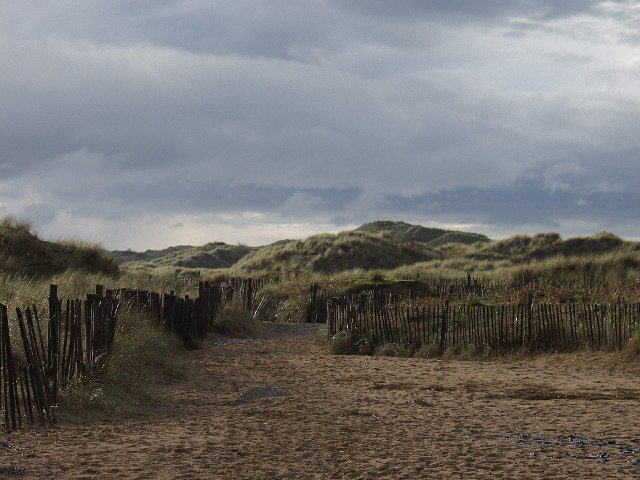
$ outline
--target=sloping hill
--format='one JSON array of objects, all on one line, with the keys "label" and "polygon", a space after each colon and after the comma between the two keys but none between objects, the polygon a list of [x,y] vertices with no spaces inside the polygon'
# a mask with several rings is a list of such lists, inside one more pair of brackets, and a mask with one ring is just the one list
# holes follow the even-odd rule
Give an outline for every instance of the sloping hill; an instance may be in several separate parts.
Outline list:
[{"label": "sloping hill", "polygon": [[451,243],[471,244],[489,242],[486,236],[479,234],[424,227],[403,222],[378,221],[365,224],[352,231],[348,231],[337,234],[319,234],[304,240],[283,240],[261,247],[233,246],[218,241],[197,247],[191,246],[180,246],[159,250],[149,250],[145,252],[115,251],[111,254],[121,263],[131,268],[154,269],[160,267],[202,269],[211,269],[235,267],[246,271],[271,270],[279,268],[296,269],[307,269],[320,272],[333,272],[344,269],[358,268],[373,269],[394,268],[398,266],[432,259],[438,257],[431,249]]},{"label": "sloping hill", "polygon": [[119,250],[111,251],[110,253],[118,263],[123,263],[140,261],[143,262],[150,262],[174,253],[194,248],[193,246],[177,246],[159,250],[147,250],[144,252],[137,252],[130,250]]},{"label": "sloping hill", "polygon": [[306,239],[263,247],[251,253],[239,261],[234,267],[248,272],[259,271],[272,271],[280,269],[302,269],[327,273],[356,268],[373,269],[387,269],[435,258],[435,253],[421,244],[409,243],[401,243],[380,235],[375,235],[362,231],[348,231],[335,234],[317,234]]},{"label": "sloping hill", "polygon": [[639,243],[626,241],[609,232],[603,232],[587,237],[575,237],[563,240],[558,233],[550,232],[548,233],[540,233],[532,236],[524,235],[517,235],[501,240],[491,242],[483,245],[468,255],[472,258],[479,259],[507,259],[514,262],[537,260],[558,256],[564,257],[598,255],[617,252],[623,249],[630,251],[637,251]]},{"label": "sloping hill", "polygon": [[142,253],[127,251],[116,251],[111,253],[121,263],[133,268],[143,266],[154,268],[160,267],[199,268],[206,269],[227,268],[232,266],[243,257],[255,249],[255,248],[242,245],[229,245],[222,242],[214,242],[199,246],[184,246],[172,247],[161,250],[148,250]]},{"label": "sloping hill", "polygon": [[431,247],[435,247],[450,243],[455,243],[472,244],[478,242],[488,242],[491,240],[484,235],[476,233],[472,233],[425,227],[420,225],[415,225],[400,221],[375,221],[363,225],[355,229],[355,231],[386,235],[398,242],[422,242]]},{"label": "sloping hill", "polygon": [[0,273],[44,277],[50,276],[71,269],[77,269],[95,273],[101,273],[114,274],[118,272],[117,264],[104,249],[97,245],[72,241],[51,242],[42,240],[34,233],[28,223],[19,221],[10,217],[0,220]]}]

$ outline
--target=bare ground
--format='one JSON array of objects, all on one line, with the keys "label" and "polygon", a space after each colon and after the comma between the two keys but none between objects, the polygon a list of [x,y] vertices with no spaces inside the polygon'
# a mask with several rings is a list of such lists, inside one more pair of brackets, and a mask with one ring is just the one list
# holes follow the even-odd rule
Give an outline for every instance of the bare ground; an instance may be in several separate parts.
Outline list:
[{"label": "bare ground", "polygon": [[549,356],[514,362],[481,362],[325,355],[309,338],[311,331],[270,330],[272,339],[212,344],[190,353],[184,379],[162,387],[160,396],[141,413],[121,419],[97,419],[81,424],[16,432],[0,435],[0,478],[106,479],[458,479],[598,479],[640,478],[640,393],[637,376],[601,367],[593,356]]}]

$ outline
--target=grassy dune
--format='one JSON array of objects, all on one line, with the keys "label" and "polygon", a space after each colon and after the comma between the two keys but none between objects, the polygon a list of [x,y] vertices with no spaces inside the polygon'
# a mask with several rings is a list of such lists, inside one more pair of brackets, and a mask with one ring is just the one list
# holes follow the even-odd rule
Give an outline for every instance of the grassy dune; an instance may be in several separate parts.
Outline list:
[{"label": "grassy dune", "polygon": [[484,243],[491,240],[484,235],[476,233],[454,231],[435,228],[430,228],[399,221],[376,221],[362,225],[354,230],[374,234],[381,234],[397,242],[419,242],[427,244],[430,248],[452,243],[470,244],[478,242]]},{"label": "grassy dune", "polygon": [[[0,302],[8,306],[11,318],[15,318],[15,308],[37,305],[43,330],[47,332],[49,284],[58,284],[58,296],[63,299],[85,298],[86,294],[95,291],[95,286],[99,284],[112,288],[122,286],[138,286],[160,291],[177,290],[180,294],[197,292],[197,284],[187,284],[184,279],[176,279],[175,275],[152,277],[121,271],[111,256],[99,245],[63,240],[55,242],[41,240],[28,223],[11,218],[0,220]],[[116,328],[113,355],[102,369],[80,378],[62,392],[62,400],[58,417],[69,422],[100,411],[108,412],[128,410],[142,404],[153,391],[155,383],[162,377],[177,375],[180,367],[182,347],[180,341],[139,313],[125,307],[119,312]],[[24,362],[24,356],[17,322],[10,320],[10,333],[17,361]]]},{"label": "grassy dune", "polygon": [[230,245],[220,242],[215,242],[200,246],[184,246],[172,247],[162,250],[148,250],[142,253],[129,251],[114,251],[110,253],[120,264],[126,264],[129,269],[145,271],[149,273],[170,269],[185,271],[193,269],[213,269],[228,268],[232,266],[242,258],[254,250],[254,248],[242,245]]},{"label": "grassy dune", "polygon": [[385,269],[432,259],[433,255],[428,248],[421,244],[398,243],[384,236],[357,231],[352,231],[336,234],[319,234],[306,239],[263,248],[255,251],[240,260],[235,266],[238,270],[250,272],[285,270],[309,271],[327,273],[334,273],[352,268]]},{"label": "grassy dune", "polygon": [[96,244],[67,240],[53,242],[41,240],[33,230],[30,224],[10,217],[6,217],[0,221],[0,270],[6,274],[37,276],[45,277],[63,272],[69,269],[75,269],[93,273],[99,272],[110,274],[117,274],[118,270],[117,264],[105,249]]},{"label": "grassy dune", "polygon": [[[310,283],[316,282],[337,294],[358,286],[379,283],[379,279],[413,281],[428,277],[461,278],[469,273],[476,278],[498,281],[511,285],[536,284],[550,295],[553,289],[573,289],[570,295],[598,295],[607,299],[619,294],[632,299],[639,288],[640,243],[624,240],[608,232],[601,232],[592,236],[563,239],[555,232],[516,236],[492,241],[479,234],[433,229],[401,222],[372,222],[356,229],[335,234],[318,234],[302,240],[285,240],[263,247],[236,246],[215,242],[198,247],[180,246],[142,252],[106,252],[100,246],[70,241],[49,242],[39,239],[28,224],[6,217],[0,224],[0,274],[4,279],[0,286],[3,301],[24,305],[46,297],[49,282],[57,283],[66,298],[84,295],[98,283],[163,291],[174,290],[180,295],[197,293],[197,278],[212,279],[233,276],[267,276],[278,279],[267,289],[280,304],[280,318],[299,320]],[[40,286],[33,287],[32,278],[44,279]],[[191,271],[197,271],[201,277],[190,276]],[[23,288],[26,281],[31,287]]]},{"label": "grassy dune", "polygon": [[481,234],[423,227],[402,222],[380,221],[365,224],[352,231],[347,231],[336,234],[318,234],[302,240],[283,240],[261,247],[233,246],[218,242],[198,247],[185,246],[173,247],[163,250],[141,252],[121,251],[111,252],[121,265],[130,270],[138,270],[150,273],[161,271],[184,272],[191,269],[214,276],[216,269],[229,269],[246,274],[280,271],[315,272],[329,274],[352,269],[391,269],[403,265],[432,260],[442,257],[435,249],[445,245],[458,244],[466,245],[489,242],[488,238]]},{"label": "grassy dune", "polygon": [[[198,280],[243,276],[267,276],[275,280],[263,289],[275,306],[275,320],[304,322],[310,285],[317,282],[329,296],[364,288],[399,288],[428,277],[461,278],[470,273],[476,278],[498,281],[515,287],[509,301],[518,301],[520,295],[558,301],[640,300],[640,242],[626,241],[606,231],[591,236],[564,239],[557,233],[543,233],[531,236],[523,235],[492,241],[478,234],[431,229],[399,222],[372,222],[353,231],[315,235],[303,240],[285,240],[260,248],[212,243],[199,247],[182,246],[147,252],[107,252],[98,245],[65,240],[54,242],[41,240],[28,223],[5,217],[0,223],[0,301],[14,308],[34,304],[45,307],[50,283],[58,284],[60,298],[81,298],[99,283],[111,287],[130,287],[162,292],[173,290],[179,295],[197,296]],[[90,378],[83,379],[65,393],[70,416],[79,415],[88,406],[96,406],[104,410],[119,410],[143,401],[157,376],[174,375],[180,363],[181,347],[174,338],[135,312],[123,312],[116,336],[117,350],[107,368]],[[227,311],[220,326],[224,332],[237,332],[239,327],[253,328],[246,312]],[[201,271],[201,278],[183,274],[193,270]]]},{"label": "grassy dune", "polygon": [[303,240],[285,240],[263,247],[232,246],[221,243],[212,243],[199,247],[174,247],[162,251],[120,252],[121,267],[124,271],[167,276],[198,270],[204,278],[224,276],[261,276],[325,278],[339,278],[368,277],[376,273],[387,278],[406,280],[428,277],[462,278],[469,272],[476,277],[497,279],[512,283],[539,282],[547,284],[573,282],[589,285],[607,282],[629,282],[636,278],[640,259],[640,243],[627,241],[605,231],[591,236],[563,239],[558,233],[550,232],[530,236],[520,235],[493,241],[481,234],[422,227],[402,222],[379,221],[366,224],[352,231],[314,235]]}]

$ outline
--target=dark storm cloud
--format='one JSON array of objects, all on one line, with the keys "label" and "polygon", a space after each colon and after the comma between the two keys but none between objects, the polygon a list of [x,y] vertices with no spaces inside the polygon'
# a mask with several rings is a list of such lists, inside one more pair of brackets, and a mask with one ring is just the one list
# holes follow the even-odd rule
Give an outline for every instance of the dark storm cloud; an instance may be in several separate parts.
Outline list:
[{"label": "dark storm cloud", "polygon": [[640,205],[640,193],[595,192],[583,194],[572,191],[563,191],[549,192],[543,185],[527,183],[522,183],[509,188],[483,189],[472,188],[457,188],[445,192],[410,196],[392,195],[387,198],[384,207],[390,213],[401,215],[411,213],[424,216],[455,217],[466,223],[484,223],[499,226],[522,227],[528,225],[543,225],[551,229],[556,229],[566,220],[603,224],[603,218],[610,225],[623,224],[629,219],[628,210],[630,205]]},{"label": "dark storm cloud", "polygon": [[[119,198],[136,206],[142,211],[158,208],[169,214],[179,213],[186,211],[195,214],[217,211],[235,213],[247,211],[276,214],[284,208],[294,208],[287,202],[306,199],[304,208],[319,212],[345,209],[357,198],[359,191],[355,189],[323,188],[301,189],[277,187],[264,187],[253,185],[234,185],[212,182],[185,182],[175,178],[133,189],[126,185],[115,185],[109,192],[110,198]],[[78,209],[78,213],[89,213]],[[105,209],[109,208],[109,204],[105,204]]]},{"label": "dark storm cloud", "polygon": [[170,214],[174,233],[215,232],[213,222],[225,222],[244,232],[257,227],[264,233],[273,225],[316,223],[335,227],[356,224],[391,213],[418,222],[449,217],[472,224],[478,216],[503,231],[525,224],[566,226],[573,219],[591,225],[615,223],[629,233],[637,188],[640,111],[637,83],[640,61],[634,42],[640,12],[633,2],[550,1],[334,1],[292,2],[287,0],[191,1],[142,1],[44,0],[40,2],[5,2],[0,8],[0,106],[0,212],[33,218],[55,235],[68,222],[82,222],[83,231],[123,228],[141,217],[151,226]]},{"label": "dark storm cloud", "polygon": [[405,21],[410,20],[429,18],[448,18],[467,20],[489,19],[496,20],[501,17],[516,15],[533,16],[537,18],[548,18],[568,16],[587,12],[600,2],[593,0],[569,0],[560,2],[553,0],[496,0],[483,2],[474,0],[432,0],[428,1],[414,0],[399,0],[392,2],[381,0],[334,0],[333,4],[338,8],[347,8],[361,13],[385,18]]},{"label": "dark storm cloud", "polygon": [[4,21],[15,23],[16,18],[30,18],[21,26],[34,34],[53,33],[60,36],[87,39],[97,43],[114,45],[149,44],[178,48],[198,53],[227,54],[238,53],[248,55],[289,58],[291,45],[308,45],[321,43],[327,36],[326,21],[334,17],[331,10],[325,7],[324,2],[291,2],[287,0],[236,0],[232,2],[204,0],[186,2],[181,0],[104,2],[96,0],[77,0],[65,3],[67,8],[60,8],[59,2],[51,0],[34,4],[19,2],[5,7],[8,12]]}]

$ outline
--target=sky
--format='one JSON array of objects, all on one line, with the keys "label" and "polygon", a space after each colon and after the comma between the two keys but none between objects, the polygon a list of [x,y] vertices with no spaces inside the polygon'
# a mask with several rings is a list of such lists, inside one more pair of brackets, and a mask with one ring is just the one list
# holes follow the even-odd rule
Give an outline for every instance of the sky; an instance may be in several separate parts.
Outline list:
[{"label": "sky", "polygon": [[566,238],[608,231],[627,239],[640,239],[640,1],[540,0],[227,0],[41,0],[37,2],[0,1],[0,216],[9,215],[30,222],[42,238],[97,241],[108,249],[146,250],[219,241],[257,245],[324,232],[346,230],[372,220],[392,220],[483,233],[491,238],[554,231]]}]

